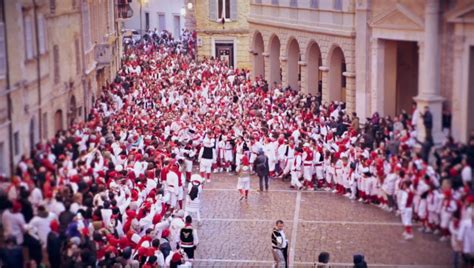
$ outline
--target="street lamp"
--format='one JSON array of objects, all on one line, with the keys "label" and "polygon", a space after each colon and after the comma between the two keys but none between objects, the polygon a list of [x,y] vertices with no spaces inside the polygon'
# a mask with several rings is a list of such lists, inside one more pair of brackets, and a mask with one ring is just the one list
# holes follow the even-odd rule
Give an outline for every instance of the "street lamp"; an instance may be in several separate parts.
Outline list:
[{"label": "street lamp", "polygon": [[192,2],[188,2],[187,6],[188,10],[192,10],[193,6],[193,3]]}]

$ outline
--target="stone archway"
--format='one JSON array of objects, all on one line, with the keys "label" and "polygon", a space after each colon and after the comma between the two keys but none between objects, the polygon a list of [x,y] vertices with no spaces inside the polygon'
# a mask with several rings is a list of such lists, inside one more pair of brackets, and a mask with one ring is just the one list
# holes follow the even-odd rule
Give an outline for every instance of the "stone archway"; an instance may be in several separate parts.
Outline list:
[{"label": "stone archway", "polygon": [[332,49],[332,51],[329,55],[329,77],[328,86],[329,90],[327,99],[330,101],[341,101],[345,102],[346,100],[345,95],[346,97],[345,90],[345,76],[343,76],[343,72],[346,70],[345,59],[342,49],[338,46],[337,46]]},{"label": "stone archway", "polygon": [[265,75],[265,66],[263,52],[264,54],[264,43],[262,35],[260,32],[256,32],[254,36],[253,43],[253,67],[254,77],[263,76]]},{"label": "stone archway", "polygon": [[56,134],[59,131],[63,130],[63,111],[60,109],[59,109],[55,112],[54,119],[54,128]]},{"label": "stone archway", "polygon": [[300,89],[299,83],[301,76],[300,68],[299,64],[300,58],[300,48],[298,43],[296,39],[293,38],[289,40],[287,52],[288,58],[287,70],[288,84],[292,89],[299,90],[299,87]]},{"label": "stone archway", "polygon": [[269,76],[269,80],[268,82],[273,85],[273,83],[281,83],[281,75],[280,54],[280,40],[277,35],[273,35],[270,39],[269,44],[270,69]]},{"label": "stone archway", "polygon": [[308,45],[306,57],[307,65],[307,84],[306,89],[307,87],[307,92],[315,96],[317,93],[322,94],[322,88],[321,77],[319,68],[322,64],[321,63],[321,52],[318,44],[313,41]]}]

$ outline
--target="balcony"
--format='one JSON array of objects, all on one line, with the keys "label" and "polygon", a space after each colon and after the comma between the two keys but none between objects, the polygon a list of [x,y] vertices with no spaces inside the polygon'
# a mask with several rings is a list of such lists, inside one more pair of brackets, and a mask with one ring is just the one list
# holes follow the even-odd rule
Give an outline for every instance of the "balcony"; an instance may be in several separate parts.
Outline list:
[{"label": "balcony", "polygon": [[133,15],[133,10],[130,6],[130,0],[116,0],[117,16],[121,19],[127,19],[132,17]]},{"label": "balcony", "polygon": [[279,5],[252,3],[248,20],[251,23],[262,23],[271,25],[275,24],[275,28],[279,26],[311,31],[320,32],[331,32],[345,34],[345,35],[353,33],[355,25],[355,15],[354,11],[341,10],[337,10],[330,8],[312,8],[304,6],[300,7],[294,7]]}]

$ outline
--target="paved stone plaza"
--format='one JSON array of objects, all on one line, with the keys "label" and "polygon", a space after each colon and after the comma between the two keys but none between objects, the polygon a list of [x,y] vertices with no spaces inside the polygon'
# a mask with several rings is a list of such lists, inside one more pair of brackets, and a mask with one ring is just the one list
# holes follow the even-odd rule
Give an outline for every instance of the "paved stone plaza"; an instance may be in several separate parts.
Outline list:
[{"label": "paved stone plaza", "polygon": [[[288,188],[289,183],[271,179],[270,191],[262,193],[251,191],[248,202],[240,201],[236,186],[237,178],[234,176],[214,174],[212,182],[204,186],[203,199],[201,211],[203,219],[202,225],[198,229],[200,241],[196,255],[197,266],[226,267],[268,267],[272,265],[271,245],[270,241],[271,231],[275,221],[281,218],[285,223],[285,232],[290,243],[289,260],[296,266],[312,266],[320,251],[328,251],[331,255],[331,262],[339,266],[350,266],[354,253],[363,253],[370,267],[450,267],[451,251],[448,242],[440,243],[435,235],[416,233],[413,241],[404,241],[401,236],[402,228],[399,218],[374,206],[351,201],[346,198],[327,192],[298,192]],[[258,178],[252,178],[252,189],[258,188]]]}]

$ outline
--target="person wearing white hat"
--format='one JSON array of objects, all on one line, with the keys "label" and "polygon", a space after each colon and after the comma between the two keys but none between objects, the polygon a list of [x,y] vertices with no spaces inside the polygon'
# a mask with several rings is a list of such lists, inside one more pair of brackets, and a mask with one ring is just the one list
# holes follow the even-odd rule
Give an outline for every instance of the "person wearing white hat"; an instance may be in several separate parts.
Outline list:
[{"label": "person wearing white hat", "polygon": [[205,180],[198,174],[193,174],[187,188],[186,202],[185,211],[185,216],[187,216],[193,213],[195,213],[199,225],[201,222],[201,216],[200,212],[201,200],[201,196],[203,188],[202,189],[202,184]]}]

